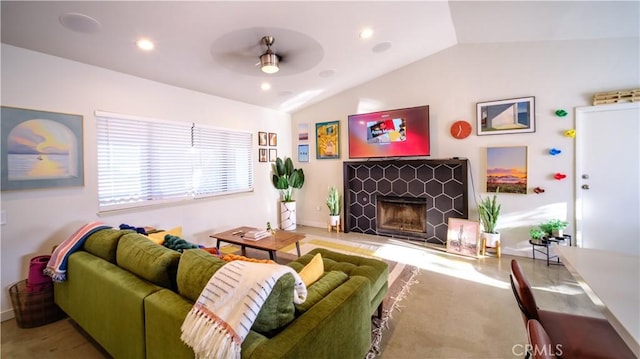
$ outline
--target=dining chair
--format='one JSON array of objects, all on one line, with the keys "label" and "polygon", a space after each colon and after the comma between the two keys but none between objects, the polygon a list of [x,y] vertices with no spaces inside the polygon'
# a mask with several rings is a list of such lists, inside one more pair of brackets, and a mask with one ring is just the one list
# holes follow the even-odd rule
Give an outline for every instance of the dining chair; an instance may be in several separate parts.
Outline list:
[{"label": "dining chair", "polygon": [[605,319],[560,312],[539,309],[530,285],[516,259],[512,259],[510,279],[512,289],[527,328],[529,320],[536,320],[540,323],[551,339],[552,343],[562,351],[562,358],[613,358],[617,359],[628,358],[632,359],[636,357],[609,322]]},{"label": "dining chair", "polygon": [[527,322],[527,331],[530,345],[529,352],[533,359],[555,359],[557,354],[562,356],[562,349],[554,346],[551,340],[539,321],[532,319]]}]

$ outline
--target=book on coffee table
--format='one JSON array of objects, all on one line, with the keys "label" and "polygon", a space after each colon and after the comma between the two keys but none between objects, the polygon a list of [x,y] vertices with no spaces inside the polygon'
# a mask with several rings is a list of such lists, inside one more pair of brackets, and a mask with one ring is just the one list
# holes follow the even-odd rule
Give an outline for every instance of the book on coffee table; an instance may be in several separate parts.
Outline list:
[{"label": "book on coffee table", "polygon": [[242,235],[243,238],[249,240],[257,240],[265,238],[270,236],[271,234],[268,230],[264,229],[253,229],[255,230],[251,230],[244,232],[244,235]]}]

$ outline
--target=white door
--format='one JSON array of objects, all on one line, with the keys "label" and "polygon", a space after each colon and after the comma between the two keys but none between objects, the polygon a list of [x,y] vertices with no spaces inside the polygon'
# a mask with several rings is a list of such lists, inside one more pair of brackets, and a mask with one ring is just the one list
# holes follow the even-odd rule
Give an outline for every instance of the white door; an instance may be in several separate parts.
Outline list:
[{"label": "white door", "polygon": [[576,108],[576,239],[579,246],[614,251],[636,255],[640,253],[640,104],[617,104]]}]

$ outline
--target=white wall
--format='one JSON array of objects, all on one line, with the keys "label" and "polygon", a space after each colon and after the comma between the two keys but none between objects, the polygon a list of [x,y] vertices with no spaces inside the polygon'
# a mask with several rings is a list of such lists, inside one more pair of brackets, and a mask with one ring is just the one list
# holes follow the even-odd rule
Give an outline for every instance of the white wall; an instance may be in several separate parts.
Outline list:
[{"label": "white wall", "polygon": [[[213,244],[208,235],[240,225],[265,226],[267,221],[277,224],[278,193],[270,183],[270,164],[258,162],[257,131],[277,132],[279,156],[290,155],[291,143],[291,115],[178,88],[107,70],[2,44],[1,103],[6,106],[84,115],[84,167],[85,183],[83,187],[77,187],[1,192],[1,207],[7,216],[7,223],[1,227],[2,313],[3,320],[12,316],[8,289],[14,283],[27,277],[29,259],[37,255],[50,253],[54,245],[63,241],[84,223],[99,220],[115,227],[122,223],[138,226],[149,225],[167,229],[182,225],[184,238],[191,242],[209,245]],[[216,126],[250,131],[254,133],[255,153],[255,192],[200,200],[181,205],[105,215],[98,215],[97,188],[95,109],[154,118],[211,124]]]},{"label": "white wall", "polygon": [[[295,164],[305,170],[306,184],[298,195],[298,223],[325,227],[328,211],[324,203],[329,185],[342,186],[342,162],[348,160],[347,116],[351,114],[430,104],[431,124],[432,158],[460,157],[469,159],[473,183],[469,205],[471,219],[478,219],[476,197],[485,195],[485,182],[486,147],[528,145],[529,195],[499,194],[503,215],[497,224],[502,236],[503,252],[530,257],[529,228],[549,218],[563,218],[572,223],[566,232],[573,233],[574,212],[574,140],[563,136],[564,131],[574,127],[574,107],[591,105],[593,93],[640,87],[639,68],[639,38],[620,40],[570,41],[497,44],[458,45],[302,110],[293,115],[292,132],[296,132],[298,123],[309,123],[310,133],[317,122],[340,120],[341,124],[341,160],[315,160],[315,141],[310,134],[310,162]],[[535,96],[536,133],[484,136],[475,136],[476,102]],[[465,140],[456,140],[449,135],[449,126],[459,118],[473,123],[474,133]],[[570,114],[562,119],[554,114],[557,109],[564,109]],[[550,156],[547,151],[554,147],[562,150],[562,155]],[[562,182],[552,178],[557,171],[568,175]],[[532,189],[539,186],[545,189],[544,194],[534,194]],[[299,142],[296,137],[293,142],[295,152]]]}]

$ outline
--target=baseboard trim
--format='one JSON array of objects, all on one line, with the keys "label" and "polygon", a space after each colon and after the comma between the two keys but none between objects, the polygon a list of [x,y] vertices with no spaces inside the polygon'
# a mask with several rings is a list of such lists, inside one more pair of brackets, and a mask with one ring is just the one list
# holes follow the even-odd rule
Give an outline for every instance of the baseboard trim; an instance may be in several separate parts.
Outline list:
[{"label": "baseboard trim", "polygon": [[0,321],[2,322],[15,318],[15,314],[13,308],[8,310],[7,310],[0,313]]}]

